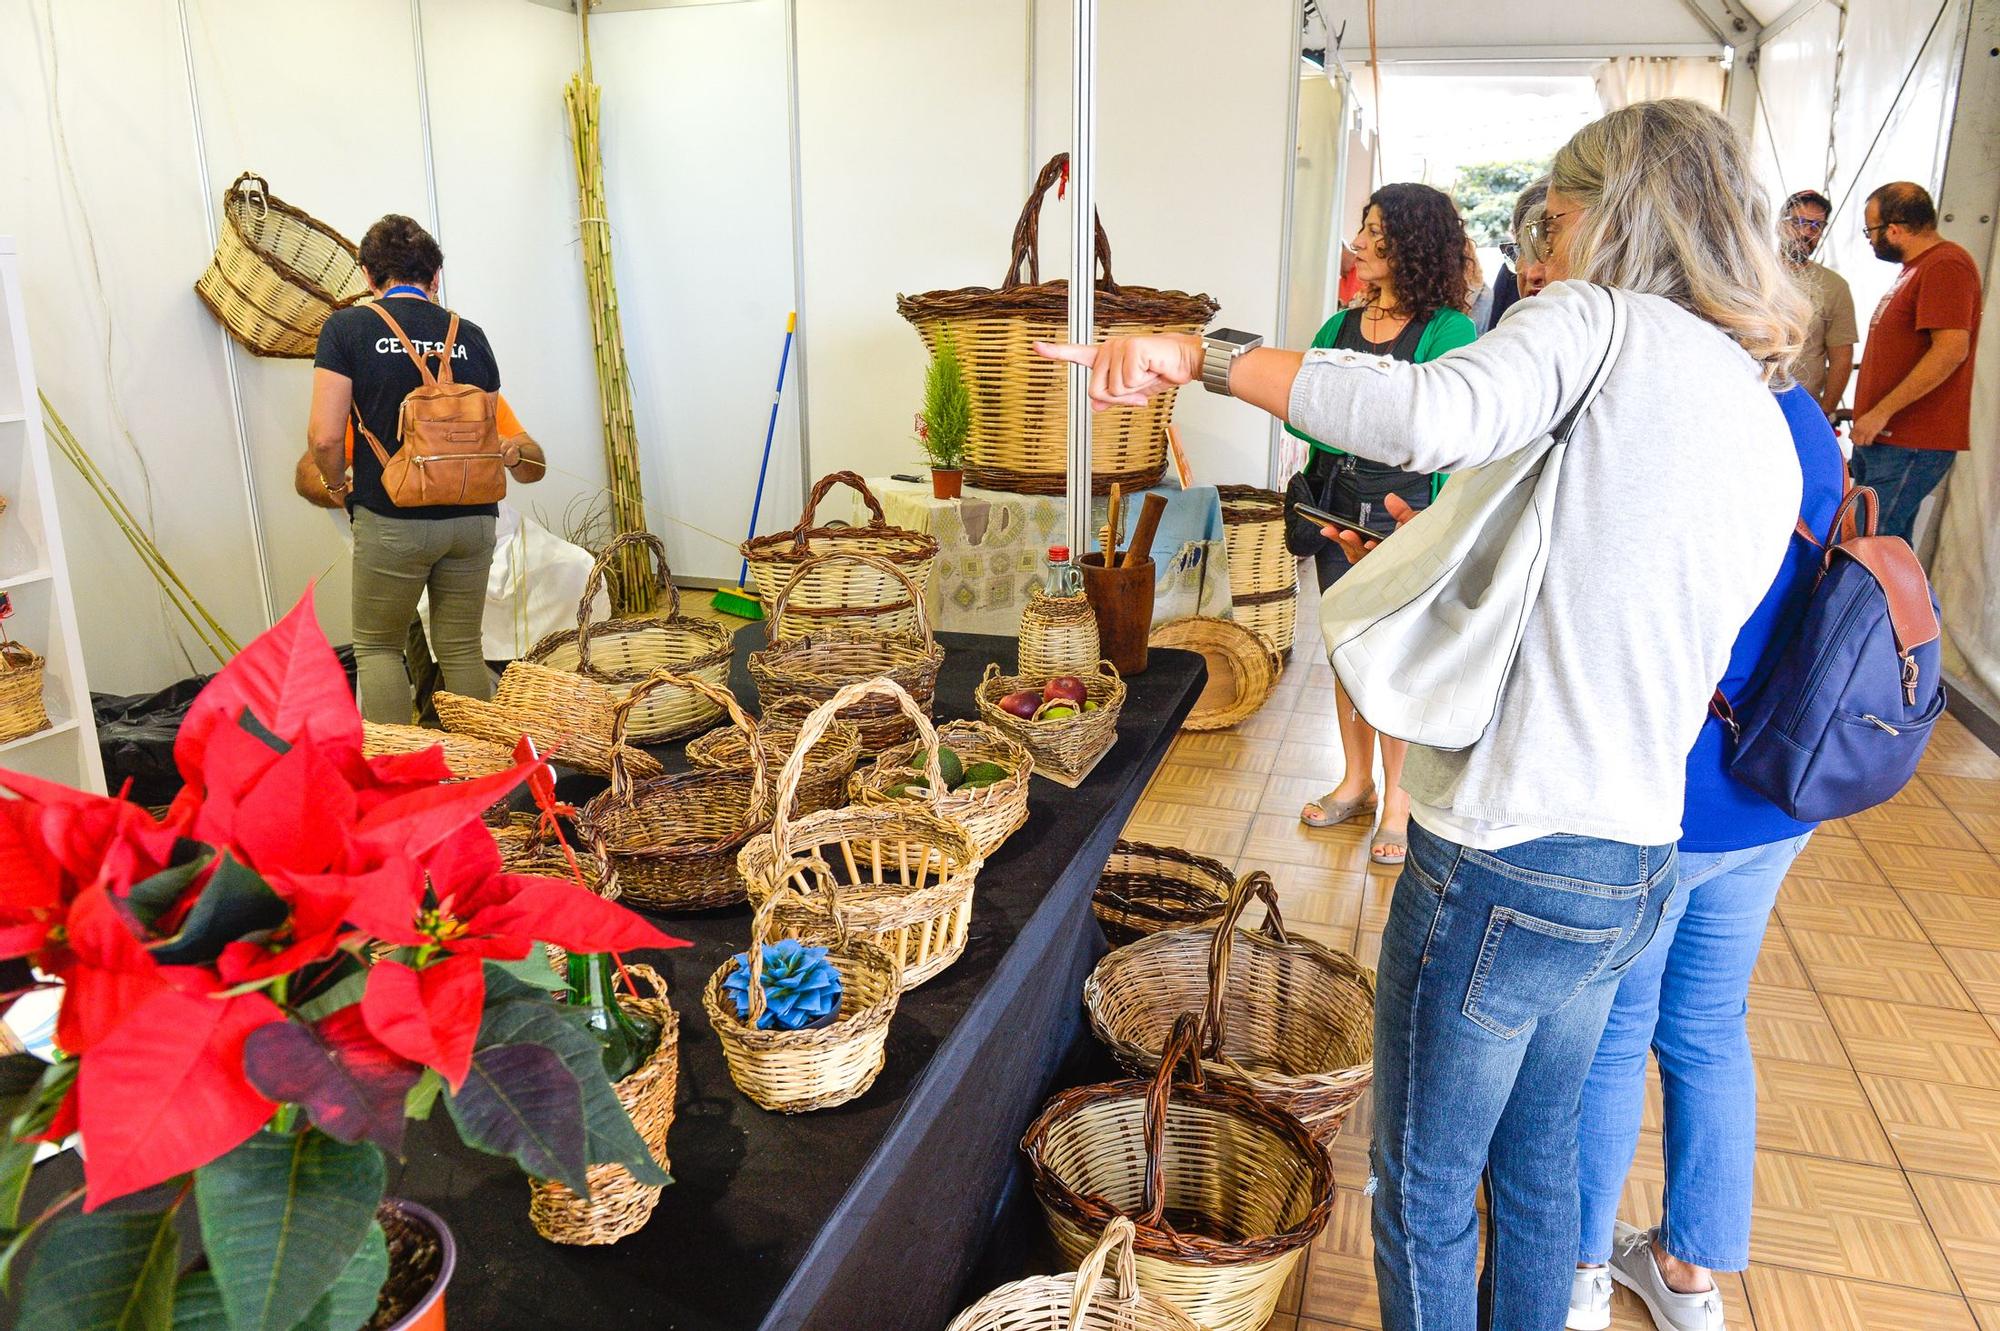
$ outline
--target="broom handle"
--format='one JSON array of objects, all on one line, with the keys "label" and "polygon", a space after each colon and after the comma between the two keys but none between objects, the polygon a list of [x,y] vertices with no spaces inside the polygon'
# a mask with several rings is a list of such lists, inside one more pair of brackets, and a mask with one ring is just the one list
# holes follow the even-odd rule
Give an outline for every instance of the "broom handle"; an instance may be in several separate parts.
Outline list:
[{"label": "broom handle", "polygon": [[[772,449],[789,359],[789,350],[793,340],[796,323],[796,310],[788,313],[786,333],[781,354],[781,362],[772,404],[747,539],[754,539],[757,533],[757,522]],[[745,556],[739,574],[739,591],[747,584],[748,560]]]}]

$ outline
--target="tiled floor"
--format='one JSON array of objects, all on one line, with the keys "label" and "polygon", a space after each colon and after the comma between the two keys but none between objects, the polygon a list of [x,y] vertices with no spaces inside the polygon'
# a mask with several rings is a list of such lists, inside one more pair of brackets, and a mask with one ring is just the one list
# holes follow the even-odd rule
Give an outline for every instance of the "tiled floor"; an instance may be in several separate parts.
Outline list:
[{"label": "tiled floor", "polygon": [[[1749,1028],[1760,1063],[1759,1151],[1751,1270],[1722,1282],[1732,1331],[2000,1331],[2000,840],[2000,759],[1947,716],[1931,745],[1919,779],[1891,805],[1821,831],[1783,890],[1752,990]],[[1181,845],[1275,877],[1288,926],[1374,963],[1395,873],[1368,865],[1366,826],[1311,830],[1297,822],[1298,807],[1336,782],[1340,763],[1330,670],[1303,656],[1290,665],[1266,709],[1231,732],[1181,737],[1128,826],[1131,836]],[[1367,1217],[1364,1103],[1336,1148],[1339,1206],[1272,1326],[1282,1331],[1377,1327]],[[1626,1218],[1643,1226],[1657,1219],[1662,1182],[1657,1091],[1627,1190]],[[1643,1331],[1651,1325],[1638,1302],[1620,1290],[1613,1327]]]}]

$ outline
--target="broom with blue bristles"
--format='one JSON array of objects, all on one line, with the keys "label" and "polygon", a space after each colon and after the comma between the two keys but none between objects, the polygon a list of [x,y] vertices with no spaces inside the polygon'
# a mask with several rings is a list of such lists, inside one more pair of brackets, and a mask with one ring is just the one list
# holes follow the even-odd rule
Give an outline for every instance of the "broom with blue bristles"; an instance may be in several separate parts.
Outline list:
[{"label": "broom with blue bristles", "polygon": [[[748,532],[748,539],[754,539],[757,533],[757,523],[773,445],[796,322],[796,311],[789,312],[776,386],[767,427],[767,432]],[[711,600],[712,607],[719,612],[753,621],[764,619],[764,612],[759,599],[745,591],[748,575],[748,558],[743,561],[737,587],[718,589]]]}]

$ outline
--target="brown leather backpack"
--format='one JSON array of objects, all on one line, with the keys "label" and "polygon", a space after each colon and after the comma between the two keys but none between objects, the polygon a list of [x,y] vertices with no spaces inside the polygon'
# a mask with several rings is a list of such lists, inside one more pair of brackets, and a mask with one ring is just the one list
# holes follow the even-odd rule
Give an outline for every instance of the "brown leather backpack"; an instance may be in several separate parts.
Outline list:
[{"label": "brown leather backpack", "polygon": [[497,434],[497,393],[454,381],[451,361],[459,330],[459,316],[452,312],[435,375],[400,325],[379,301],[370,305],[394,333],[424,380],[404,398],[397,418],[398,451],[390,455],[355,410],[356,425],[381,464],[383,488],[393,504],[401,508],[495,503],[506,497],[506,453]]}]

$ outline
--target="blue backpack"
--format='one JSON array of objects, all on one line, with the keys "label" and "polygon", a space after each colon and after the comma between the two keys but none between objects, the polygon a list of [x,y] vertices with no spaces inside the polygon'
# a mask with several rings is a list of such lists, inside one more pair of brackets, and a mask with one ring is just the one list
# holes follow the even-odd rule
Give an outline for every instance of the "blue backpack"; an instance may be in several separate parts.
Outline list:
[{"label": "blue backpack", "polygon": [[1801,522],[1797,532],[1823,552],[1820,574],[1797,630],[1778,653],[1769,677],[1736,711],[1718,691],[1711,705],[1735,742],[1729,772],[1798,821],[1817,822],[1849,816],[1889,800],[1909,782],[1947,700],[1941,680],[1939,604],[1913,551],[1901,537],[1876,535],[1877,501],[1873,490],[1854,486],[1845,495],[1823,545]]}]

